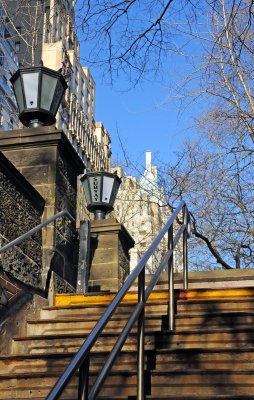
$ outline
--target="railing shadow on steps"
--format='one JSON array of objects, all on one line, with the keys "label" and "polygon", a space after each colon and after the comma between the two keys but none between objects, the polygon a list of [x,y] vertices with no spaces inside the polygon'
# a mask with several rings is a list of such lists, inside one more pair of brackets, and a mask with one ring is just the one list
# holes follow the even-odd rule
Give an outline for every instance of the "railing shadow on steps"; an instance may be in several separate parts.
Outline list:
[{"label": "railing shadow on steps", "polygon": [[[20,244],[21,243],[25,240],[29,238],[33,235],[40,231],[45,227],[57,220],[63,217],[67,217],[71,222],[76,223],[76,221],[74,217],[66,210],[62,210],[50,218],[33,228],[18,237],[0,248],[0,259],[2,255],[2,254],[7,251],[11,249],[15,246]],[[5,302],[4,305],[7,305],[8,301],[7,297],[4,297]],[[4,289],[0,287],[0,294],[2,294]],[[63,257],[59,251],[58,253],[59,255]],[[53,250],[57,252],[57,249]],[[2,303],[1,299],[0,303]],[[1,298],[2,299],[3,295]]]},{"label": "railing shadow on steps", "polygon": [[[137,371],[137,400],[144,400],[144,309],[147,301],[162,272],[167,268],[168,272],[168,324],[169,330],[174,330],[174,277],[173,273],[174,261],[174,251],[181,237],[183,238],[183,282],[184,290],[188,288],[187,246],[187,241],[190,231],[190,219],[188,210],[185,202],[182,200],[167,222],[144,255],[140,262],[127,279],[91,332],[81,347],[63,373],[49,394],[46,400],[54,400],[58,399],[75,373],[79,370],[78,400],[94,400],[100,391],[105,380],[114,364],[116,358],[120,352],[134,324],[136,321],[138,326],[137,333],[137,352],[138,356]],[[89,392],[89,375],[90,353],[93,346],[114,312],[137,278],[138,278],[138,301],[126,324],[118,338],[103,367],[96,379],[92,387]],[[145,289],[145,267],[147,262],[154,252],[167,233],[168,235],[168,249],[156,271]],[[176,220],[180,227],[176,233],[174,231],[174,223]]]}]

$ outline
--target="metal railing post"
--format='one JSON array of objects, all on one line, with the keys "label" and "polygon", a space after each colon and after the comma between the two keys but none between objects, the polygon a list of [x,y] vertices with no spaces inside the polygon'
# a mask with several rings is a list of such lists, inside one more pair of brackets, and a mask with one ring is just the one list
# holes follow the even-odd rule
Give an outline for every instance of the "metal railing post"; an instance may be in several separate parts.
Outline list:
[{"label": "metal railing post", "polygon": [[[168,321],[169,329],[170,331],[174,330],[174,323],[175,315],[174,317],[175,312],[174,307],[174,257],[173,252],[168,262],[168,314]],[[171,250],[173,247],[173,223],[172,225],[168,231],[168,250]]]},{"label": "metal railing post", "polygon": [[[138,321],[137,344],[138,348],[137,354],[138,356],[137,387],[137,400],[144,400],[144,307],[139,316]],[[145,294],[145,268],[143,268],[138,277],[138,303],[144,302]]]},{"label": "metal railing post", "polygon": [[90,359],[90,355],[88,354],[85,360],[79,369],[79,379],[78,396],[78,400],[87,400],[88,398],[89,377]]},{"label": "metal railing post", "polygon": [[80,221],[79,240],[79,253],[78,268],[77,291],[79,293],[86,293],[88,290],[88,283],[90,263],[90,221],[83,220],[85,221]]},{"label": "metal railing post", "polygon": [[184,290],[187,290],[188,288],[188,251],[187,247],[188,231],[188,222],[189,224],[188,218],[188,214],[186,204],[183,209],[183,223],[185,226],[185,228],[183,234],[183,282]]}]

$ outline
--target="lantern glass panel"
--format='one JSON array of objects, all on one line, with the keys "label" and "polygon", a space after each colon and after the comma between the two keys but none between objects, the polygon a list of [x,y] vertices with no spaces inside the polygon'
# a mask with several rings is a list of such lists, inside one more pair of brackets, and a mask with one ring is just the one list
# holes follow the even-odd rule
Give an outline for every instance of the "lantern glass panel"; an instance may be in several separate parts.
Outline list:
[{"label": "lantern glass panel", "polygon": [[46,109],[44,110],[50,111],[51,106],[57,83],[57,78],[51,76],[47,74],[43,73],[42,75],[42,79],[41,98],[41,108]]},{"label": "lantern glass panel", "polygon": [[15,95],[17,102],[20,114],[23,111],[25,107],[24,103],[22,87],[21,82],[21,77],[19,76],[17,80],[14,83],[13,88],[14,86]]},{"label": "lantern glass panel", "polygon": [[57,87],[56,85],[55,90],[53,100],[51,107],[51,112],[54,116],[55,115],[62,97],[65,90],[65,89],[59,80],[57,82]]},{"label": "lantern glass panel", "polygon": [[119,187],[121,183],[121,181],[117,179],[114,180],[114,185],[111,196],[111,202],[114,203]]},{"label": "lantern glass panel", "polygon": [[97,202],[101,202],[101,181],[102,177],[100,176],[91,176],[93,177],[89,177],[91,192],[91,202],[93,203]]},{"label": "lantern glass panel", "polygon": [[108,203],[110,202],[111,194],[114,182],[114,178],[109,177],[105,176],[103,178],[103,187],[102,198],[102,202]]},{"label": "lantern glass panel", "polygon": [[91,202],[90,190],[89,185],[88,179],[84,179],[82,183],[83,183],[83,186],[85,193],[87,204],[90,204]]},{"label": "lantern glass panel", "polygon": [[26,108],[37,108],[38,106],[37,102],[38,100],[38,91],[39,73],[37,72],[33,72],[31,73],[26,73],[22,75],[23,77],[24,90],[25,94],[26,104]]}]

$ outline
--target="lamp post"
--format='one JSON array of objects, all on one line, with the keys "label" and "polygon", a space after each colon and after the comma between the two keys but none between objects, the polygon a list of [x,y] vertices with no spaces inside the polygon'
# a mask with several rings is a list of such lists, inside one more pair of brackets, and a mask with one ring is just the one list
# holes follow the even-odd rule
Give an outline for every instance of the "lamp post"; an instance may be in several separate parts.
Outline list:
[{"label": "lamp post", "polygon": [[81,179],[82,184],[84,189],[85,195],[87,202],[87,208],[89,211],[94,213],[94,219],[97,220],[105,219],[107,213],[113,210],[113,206],[119,187],[121,183],[121,179],[115,174],[110,173],[106,172],[87,172]]},{"label": "lamp post", "polygon": [[10,80],[13,86],[14,93],[16,98],[19,110],[19,119],[26,127],[34,127],[51,125],[55,123],[55,116],[65,91],[67,88],[67,84],[61,73],[40,65],[36,67],[22,68],[17,70]]},{"label": "lamp post", "polygon": [[[43,219],[53,218],[56,212],[66,209],[76,221],[77,177],[84,173],[85,165],[67,138],[63,130],[54,126],[56,114],[67,87],[65,80],[61,73],[45,67],[42,64],[38,66],[18,69],[12,77],[11,81],[19,110],[19,120],[28,128],[11,130],[7,133],[0,131],[0,148],[11,162],[18,168],[22,164],[22,173],[29,183],[38,191],[45,201],[43,212]],[[76,287],[76,271],[73,267],[73,262],[75,265],[74,254],[76,257],[76,244],[72,242],[71,235],[76,226],[75,221],[68,225],[64,222],[61,224],[43,228],[41,244],[41,267],[38,271],[38,277],[39,285],[46,293],[49,287],[56,291],[60,290],[64,281],[68,282],[72,287]],[[56,240],[58,234],[64,236],[65,242]],[[37,206],[31,196],[31,206],[37,211]],[[64,271],[61,266],[63,257],[65,261]],[[49,280],[49,267],[52,272]],[[50,291],[50,299],[53,292]]]}]

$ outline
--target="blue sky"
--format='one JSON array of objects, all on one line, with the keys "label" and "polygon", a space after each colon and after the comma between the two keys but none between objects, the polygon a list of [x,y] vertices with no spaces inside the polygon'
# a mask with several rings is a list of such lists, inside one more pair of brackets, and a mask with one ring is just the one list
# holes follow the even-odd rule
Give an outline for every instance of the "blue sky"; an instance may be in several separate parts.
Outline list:
[{"label": "blue sky", "polygon": [[[170,99],[168,85],[172,88],[178,82],[187,74],[192,71],[190,63],[186,63],[186,59],[182,54],[182,47],[185,54],[189,53],[191,57],[199,53],[200,49],[196,42],[188,38],[187,42],[180,36],[175,39],[174,45],[179,49],[179,56],[174,55],[178,52],[166,56],[163,60],[163,79],[161,74],[155,77],[147,75],[140,85],[132,87],[130,83],[125,81],[124,75],[118,70],[112,85],[107,85],[102,79],[103,71],[88,64],[96,83],[95,116],[95,121],[101,121],[110,133],[112,141],[112,159],[123,160],[123,154],[119,141],[120,137],[129,158],[135,162],[139,161],[144,166],[146,150],[152,151],[154,164],[157,159],[166,163],[174,157],[174,153],[179,149],[184,138],[194,134],[193,117],[199,110],[194,104],[183,112],[183,108]],[[89,54],[93,45],[93,41],[83,41],[81,33],[81,62],[86,62],[82,60],[89,59]]]},{"label": "blue sky", "polygon": [[135,162],[139,162],[144,166],[145,158],[145,151],[150,150],[153,154],[153,161],[159,160],[166,162],[174,156],[174,152],[178,150],[183,139],[193,132],[192,125],[192,110],[190,109],[180,113],[176,105],[167,99],[168,95],[168,88],[160,82],[144,82],[140,85],[125,91],[121,90],[123,83],[121,80],[115,83],[113,87],[102,82],[98,71],[91,70],[96,82],[95,117],[96,121],[102,121],[104,125],[108,130],[111,136],[112,144],[113,159],[123,160],[123,154],[120,143],[119,136],[129,158]]}]

